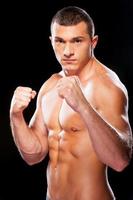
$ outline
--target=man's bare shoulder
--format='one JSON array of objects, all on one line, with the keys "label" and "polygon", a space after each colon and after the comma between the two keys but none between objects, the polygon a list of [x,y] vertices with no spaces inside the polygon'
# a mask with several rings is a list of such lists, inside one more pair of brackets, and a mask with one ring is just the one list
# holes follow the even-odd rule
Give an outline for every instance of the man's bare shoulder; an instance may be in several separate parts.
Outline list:
[{"label": "man's bare shoulder", "polygon": [[110,106],[112,109],[117,107],[117,109],[122,110],[122,108],[124,113],[124,109],[127,108],[128,104],[128,94],[127,90],[125,86],[119,78],[117,74],[115,72],[108,68],[104,66],[100,66],[102,67],[98,69],[95,76],[94,86],[95,88],[94,93],[97,105],[100,108],[98,109],[102,109],[106,107],[107,105],[108,109]]},{"label": "man's bare shoulder", "polygon": [[123,95],[127,96],[127,90],[125,86],[122,82],[119,77],[114,71],[103,65],[104,66],[100,66],[96,72],[96,83],[99,88],[103,88],[104,89],[110,93],[123,93]]}]

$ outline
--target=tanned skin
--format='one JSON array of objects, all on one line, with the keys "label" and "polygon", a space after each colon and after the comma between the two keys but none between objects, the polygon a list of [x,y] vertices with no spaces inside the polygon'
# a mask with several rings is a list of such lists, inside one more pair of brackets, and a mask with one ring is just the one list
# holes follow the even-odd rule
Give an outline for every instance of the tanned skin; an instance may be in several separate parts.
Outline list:
[{"label": "tanned skin", "polygon": [[61,65],[62,71],[51,76],[40,89],[37,99],[37,104],[35,112],[29,124],[27,126],[23,112],[28,106],[31,100],[35,98],[36,92],[28,87],[17,87],[14,93],[11,104],[10,114],[12,133],[16,144],[24,160],[30,165],[41,162],[49,152],[49,161],[47,171],[47,184],[48,182],[47,196],[48,200],[111,200],[115,199],[114,195],[109,184],[107,176],[107,168],[108,166],[117,171],[122,171],[129,163],[131,155],[131,130],[128,118],[128,98],[127,91],[125,87],[114,72],[105,66],[96,59],[93,52],[98,40],[98,36],[90,37],[87,31],[86,22],[81,22],[76,25],[68,26],[62,26],[55,22],[53,25],[52,32],[50,39],[57,59]]}]

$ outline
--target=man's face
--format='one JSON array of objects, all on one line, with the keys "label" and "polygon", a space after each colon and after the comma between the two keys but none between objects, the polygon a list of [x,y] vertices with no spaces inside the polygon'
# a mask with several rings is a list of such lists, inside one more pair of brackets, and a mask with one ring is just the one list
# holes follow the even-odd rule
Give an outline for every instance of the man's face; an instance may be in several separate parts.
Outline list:
[{"label": "man's face", "polygon": [[52,44],[55,54],[56,57],[58,61],[61,65],[63,70],[68,72],[74,74],[83,68],[88,62],[91,56],[92,52],[92,44],[93,40],[90,37],[87,30],[87,26],[85,22],[80,22],[79,24],[70,26],[63,26],[56,23],[53,24],[52,29],[52,33],[51,38]]}]

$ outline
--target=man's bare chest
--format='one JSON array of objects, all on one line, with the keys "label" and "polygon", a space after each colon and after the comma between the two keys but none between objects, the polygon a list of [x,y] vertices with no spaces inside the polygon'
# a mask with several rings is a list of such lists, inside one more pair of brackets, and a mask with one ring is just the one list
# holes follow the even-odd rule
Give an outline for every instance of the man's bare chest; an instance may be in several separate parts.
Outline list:
[{"label": "man's bare chest", "polygon": [[63,129],[68,128],[73,125],[74,126],[78,125],[81,123],[81,119],[78,113],[77,113],[66,103],[65,99],[60,98],[56,90],[53,90],[48,93],[47,93],[43,99],[42,105],[42,109],[44,118],[44,121],[48,129]]},{"label": "man's bare chest", "polygon": [[[85,124],[84,123],[79,113],[75,112],[67,103],[65,100],[60,97],[59,98],[58,92],[55,87],[46,94],[43,98],[42,104],[42,108],[44,119],[44,121],[46,125],[49,130],[65,129],[78,129],[78,130],[82,129]],[[91,91],[89,94],[89,90],[85,91],[84,89],[84,94],[89,102],[94,103],[93,97]]]}]

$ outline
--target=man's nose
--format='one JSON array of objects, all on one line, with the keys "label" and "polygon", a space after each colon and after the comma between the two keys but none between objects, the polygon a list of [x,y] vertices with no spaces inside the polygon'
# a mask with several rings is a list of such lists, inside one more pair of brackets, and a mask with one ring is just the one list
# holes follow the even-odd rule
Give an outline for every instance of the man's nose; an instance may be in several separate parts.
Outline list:
[{"label": "man's nose", "polygon": [[71,44],[66,44],[64,50],[64,56],[70,57],[71,56],[75,53],[74,52],[73,48]]}]

